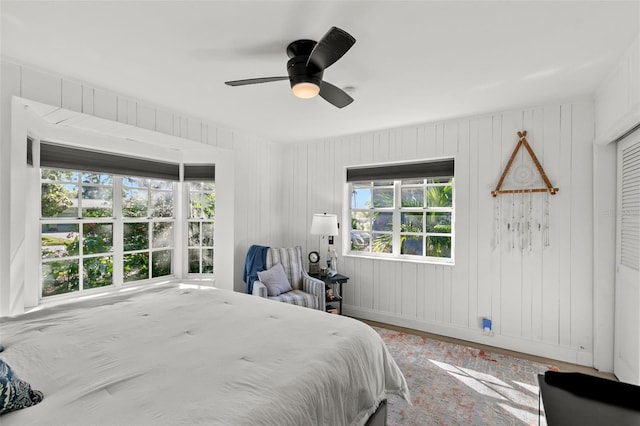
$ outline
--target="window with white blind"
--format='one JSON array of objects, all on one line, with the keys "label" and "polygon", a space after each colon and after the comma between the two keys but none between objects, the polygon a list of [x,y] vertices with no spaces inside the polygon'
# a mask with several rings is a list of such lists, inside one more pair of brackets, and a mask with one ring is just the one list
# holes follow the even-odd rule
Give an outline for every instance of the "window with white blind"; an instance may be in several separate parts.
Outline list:
[{"label": "window with white blind", "polygon": [[347,190],[349,194],[349,254],[359,256],[369,256],[452,263],[454,258],[454,159],[440,159],[408,163],[347,168]]},{"label": "window with white blind", "polygon": [[[214,164],[196,164],[184,165],[182,186],[178,185],[181,164],[124,156],[38,140],[34,149],[34,142],[30,140],[27,161],[33,164],[35,148],[41,177],[40,182],[41,297],[46,297],[83,291],[94,288],[120,285],[174,275],[175,263],[177,247],[188,259],[186,272],[213,275],[214,268],[215,168]],[[176,209],[176,195],[182,191],[186,196],[187,214]],[[188,236],[187,244],[176,241],[176,224],[178,220]]]}]

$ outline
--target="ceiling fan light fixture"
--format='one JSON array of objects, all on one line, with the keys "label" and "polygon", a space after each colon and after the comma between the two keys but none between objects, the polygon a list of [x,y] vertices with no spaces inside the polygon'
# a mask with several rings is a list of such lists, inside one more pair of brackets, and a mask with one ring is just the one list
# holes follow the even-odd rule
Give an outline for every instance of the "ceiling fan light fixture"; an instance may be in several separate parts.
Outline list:
[{"label": "ceiling fan light fixture", "polygon": [[320,87],[316,84],[309,82],[301,82],[296,84],[292,87],[292,91],[295,96],[302,99],[307,99],[312,98],[318,95],[320,91]]}]

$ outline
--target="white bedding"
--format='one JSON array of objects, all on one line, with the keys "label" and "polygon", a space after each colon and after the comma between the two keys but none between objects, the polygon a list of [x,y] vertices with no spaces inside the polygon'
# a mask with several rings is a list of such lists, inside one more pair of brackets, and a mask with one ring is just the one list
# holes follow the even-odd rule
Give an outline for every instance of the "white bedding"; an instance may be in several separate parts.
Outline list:
[{"label": "white bedding", "polygon": [[142,292],[133,292],[49,308],[15,318],[0,319],[0,342],[6,347],[0,357],[12,367],[15,373],[45,395],[41,404],[1,416],[2,425],[143,425],[147,424],[302,425],[362,425],[388,392],[409,399],[406,381],[378,334],[367,325],[352,319],[224,290],[165,285]]}]

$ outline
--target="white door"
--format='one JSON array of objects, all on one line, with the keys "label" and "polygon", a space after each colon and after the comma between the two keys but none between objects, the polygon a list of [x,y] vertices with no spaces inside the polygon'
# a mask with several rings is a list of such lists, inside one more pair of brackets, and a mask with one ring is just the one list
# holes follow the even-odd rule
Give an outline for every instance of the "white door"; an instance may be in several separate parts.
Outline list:
[{"label": "white door", "polygon": [[615,298],[614,372],[620,381],[640,385],[640,129],[618,142],[617,194],[617,242]]}]

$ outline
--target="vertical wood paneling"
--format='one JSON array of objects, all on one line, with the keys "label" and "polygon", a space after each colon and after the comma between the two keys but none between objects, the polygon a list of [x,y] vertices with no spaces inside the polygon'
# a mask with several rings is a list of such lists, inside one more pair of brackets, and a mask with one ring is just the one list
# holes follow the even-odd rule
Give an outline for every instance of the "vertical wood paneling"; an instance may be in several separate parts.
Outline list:
[{"label": "vertical wood paneling", "polygon": [[117,97],[115,94],[103,90],[95,89],[94,94],[94,116],[114,121],[117,121]]},{"label": "vertical wood paneling", "polygon": [[[234,150],[234,143],[233,134],[230,130],[226,129],[219,128],[216,135],[217,145],[218,147],[231,150]],[[177,131],[175,127],[175,114],[174,116],[174,135],[176,131]]]},{"label": "vertical wood paneling", "polygon": [[117,116],[116,121],[124,124],[128,124],[128,116],[129,118],[128,111],[129,103],[127,99],[121,96],[117,96]]},{"label": "vertical wood paneling", "polygon": [[198,142],[202,142],[203,138],[203,131],[202,127],[203,125],[201,120],[195,119],[187,119],[187,139],[192,140]]},{"label": "vertical wood paneling", "polygon": [[183,122],[182,117],[174,113],[173,118],[173,136],[179,137],[183,137],[183,130],[182,125],[183,127]]},{"label": "vertical wood paneling", "polygon": [[417,154],[417,129],[412,127],[401,131],[401,150],[399,150],[399,159],[410,158],[416,158]]},{"label": "vertical wood paneling", "polygon": [[375,262],[378,265],[377,270],[376,279],[379,289],[379,308],[381,312],[392,313],[394,312],[395,300],[395,289],[394,284],[397,280],[397,276],[395,278],[393,269],[386,264],[381,264],[381,262]]},{"label": "vertical wood paneling", "polygon": [[389,157],[389,143],[390,137],[389,132],[385,132],[379,134],[374,137],[369,137],[361,139],[362,160],[365,164],[380,161],[388,161]]},{"label": "vertical wood paneling", "polygon": [[169,135],[173,135],[173,115],[171,112],[159,109],[156,109],[156,131]]},{"label": "vertical wood paneling", "polygon": [[492,122],[491,117],[480,119],[471,120],[470,140],[469,145],[470,151],[469,155],[470,195],[471,199],[470,206],[471,225],[469,234],[470,250],[470,281],[475,282],[475,286],[470,286],[470,312],[470,327],[479,326],[479,317],[492,317],[492,288],[494,281],[491,277],[491,259],[496,252],[494,206],[498,201],[491,196],[490,192],[495,186],[494,173],[480,173],[480,170],[490,171],[493,166],[492,157]]},{"label": "vertical wood paneling", "polygon": [[[470,281],[470,269],[471,249],[475,247],[477,235],[472,234],[470,226],[471,198],[471,186],[470,177],[472,170],[469,157],[470,151],[469,143],[470,139],[469,129],[470,121],[461,119],[458,123],[455,162],[455,227],[456,241],[461,235],[466,240],[461,246],[461,250],[455,250],[458,242],[454,244],[455,256],[455,268],[451,268],[455,278],[451,283],[451,318],[452,323],[463,326],[468,326],[471,309],[470,289],[476,285]],[[475,205],[472,211],[477,211]]]},{"label": "vertical wood paneling", "polygon": [[416,316],[417,319],[424,321],[425,317],[425,309],[426,287],[424,281],[424,264],[416,264]]},{"label": "vertical wood paneling", "polygon": [[[460,303],[468,311],[468,304],[467,291],[468,281],[458,280],[454,286],[454,271],[458,269],[450,266],[443,266],[443,273],[442,289],[443,295],[443,321],[447,323],[455,323],[452,318],[453,305]],[[460,121],[449,121],[444,124],[443,135],[442,156],[454,156],[458,153],[459,131],[459,125]],[[462,193],[468,192],[468,186],[462,189]],[[456,297],[460,297],[461,299],[454,299],[454,292]],[[464,259],[462,268],[466,267]],[[462,287],[457,291],[454,287]],[[467,169],[464,173],[468,173]]]},{"label": "vertical wood paneling", "polygon": [[[588,209],[592,184],[585,176],[591,168],[587,150],[577,154],[575,134],[582,131],[587,137],[594,121],[588,114],[593,106],[584,101],[577,107],[572,104],[511,111],[493,115],[389,130],[335,139],[336,155],[341,157],[340,167],[327,168],[336,183],[332,187],[334,191],[343,190],[342,166],[455,155],[456,161],[456,266],[425,264],[344,257],[344,271],[352,278],[345,292],[345,305],[394,318],[416,321],[429,331],[435,326],[453,330],[468,329],[481,335],[480,318],[487,316],[493,319],[493,330],[496,335],[522,342],[539,341],[579,351],[581,346],[588,348],[592,323],[589,319],[592,302],[587,288],[592,280],[588,269],[576,280],[577,261],[590,262],[590,229],[581,229],[593,221],[588,213],[580,222],[575,220],[578,211]],[[505,227],[520,206],[520,197],[504,195],[495,198],[490,195],[518,141],[517,132],[527,129],[529,142],[554,185],[561,188],[559,194],[550,198],[551,246],[545,247],[541,232],[534,232],[531,246],[521,249],[516,234]],[[544,196],[531,198],[534,217],[542,216],[546,205]],[[309,165],[309,186],[314,176],[324,178],[325,174]],[[496,238],[495,219],[496,205],[500,212],[500,234]],[[588,164],[583,170],[577,172],[575,162]],[[332,197],[320,188],[318,198]],[[317,141],[316,146],[326,148],[326,141]],[[581,295],[579,306],[574,300],[576,293]],[[574,248],[581,243],[587,248],[579,251]],[[576,117],[575,108],[585,110]],[[587,148],[590,142],[580,137]],[[340,203],[339,196],[333,195],[335,202]],[[587,318],[579,327],[579,318]],[[320,155],[322,151],[313,151],[312,155]]]},{"label": "vertical wood paneling", "polygon": [[359,300],[359,305],[365,309],[373,309],[374,273],[374,267],[373,269],[374,260],[366,259],[359,263],[360,271],[359,277],[363,278],[358,280],[357,285],[354,285],[356,296],[356,300]]},{"label": "vertical wood paneling", "polygon": [[81,84],[71,81],[64,79],[62,81],[62,100],[61,107],[65,109],[77,112],[81,112],[82,106],[82,88]]},{"label": "vertical wood paneling", "polygon": [[[207,130],[206,143],[209,145],[214,146],[218,146],[218,127],[217,127],[213,125],[207,125]],[[171,125],[171,132],[173,132],[173,123]],[[173,117],[172,120],[173,121]]]},{"label": "vertical wood paneling", "polygon": [[136,120],[136,126],[150,130],[156,130],[156,113],[155,108],[145,104],[141,103],[137,103]]},{"label": "vertical wood paneling", "polygon": [[62,100],[62,82],[61,78],[48,73],[24,67],[21,68],[21,96],[25,98],[55,106],[61,106]]},{"label": "vertical wood paneling", "polygon": [[542,262],[543,268],[541,282],[542,299],[541,304],[542,332],[542,341],[551,344],[559,344],[559,323],[560,301],[559,297],[560,281],[560,247],[559,235],[560,229],[565,225],[561,223],[562,197],[566,197],[570,189],[562,179],[561,172],[562,167],[560,151],[561,147],[561,106],[550,106],[544,108],[544,151],[541,160],[548,176],[551,180],[552,184],[560,188],[560,192],[554,196],[544,197],[542,208],[546,209],[548,201],[550,219],[549,224],[550,245],[542,250]]},{"label": "vertical wood paneling", "polygon": [[433,273],[430,277],[434,284],[434,313],[436,322],[444,322],[445,310],[449,310],[450,307],[444,307],[445,300],[444,296],[443,275],[443,265],[434,265],[434,269]]},{"label": "vertical wood paneling", "polygon": [[558,184],[560,191],[554,197],[553,208],[558,210],[560,214],[558,220],[559,227],[558,234],[551,234],[551,244],[558,244],[559,248],[560,267],[559,290],[559,344],[568,346],[571,342],[571,288],[572,272],[571,265],[572,235],[571,220],[575,213],[571,210],[574,188],[572,177],[572,169],[575,165],[572,160],[572,105],[566,104],[561,106],[560,115],[560,160],[563,167],[559,172]]},{"label": "vertical wood paneling", "polygon": [[[584,239],[585,234],[590,235],[593,228],[593,210],[592,185],[572,185],[571,212],[581,212],[572,216],[570,224],[571,228],[572,247],[571,254],[571,326],[571,345],[577,347],[592,348],[592,340],[593,324],[583,320],[585,312],[593,312],[593,272],[592,267],[585,267],[584,259],[589,259],[593,252],[592,239]],[[593,128],[578,125],[577,123],[594,121],[592,105],[574,104],[572,108],[572,165],[572,182],[591,182],[593,170],[593,152],[592,147],[594,139]]]},{"label": "vertical wood paneling", "polygon": [[[522,256],[521,285],[520,317],[521,325],[521,335],[528,338],[531,337],[532,317],[532,290],[536,277],[531,275],[535,273],[535,254],[526,247],[521,251]],[[523,119],[522,129],[527,129],[527,139],[535,153],[536,152],[535,145],[537,141],[535,137],[535,129],[533,129],[533,110],[525,110],[523,113]],[[529,197],[522,195],[521,197],[524,202],[524,206],[526,209],[527,202]],[[525,159],[527,154],[521,149],[520,156]],[[531,133],[528,132],[531,128]]]},{"label": "vertical wood paneling", "polygon": [[82,85],[82,113],[92,115],[94,114],[94,88],[90,86],[86,85]]},{"label": "vertical wood paneling", "polygon": [[416,274],[417,269],[415,264],[403,262],[404,263],[400,263],[401,269],[401,280],[402,304],[402,308],[400,313],[403,317],[410,318],[417,318],[417,300],[416,296],[417,278]]},{"label": "vertical wood paneling", "polygon": [[126,123],[131,125],[138,126],[138,106],[136,101],[131,99],[127,99],[126,114]]},{"label": "vertical wood paneling", "polygon": [[[511,229],[508,236],[500,247],[502,259],[501,266],[501,290],[500,295],[502,314],[501,313],[502,333],[511,336],[519,336],[522,331],[521,303],[522,299],[522,259],[523,255],[519,248],[517,230]],[[502,114],[501,140],[502,144],[501,156],[502,160],[501,173],[504,168],[518,141],[517,132],[523,129],[523,111],[514,111]],[[517,211],[520,207],[519,196],[511,194],[498,197],[502,205],[502,214],[512,222],[518,215]]]},{"label": "vertical wood paneling", "polygon": [[[509,240],[506,230],[506,214],[508,211],[502,206],[509,203],[505,201],[506,197],[497,197],[496,200],[498,212],[500,219],[500,243],[494,247],[493,253],[489,260],[490,270],[489,278],[492,284],[491,297],[491,316],[494,333],[502,334],[502,305],[501,300],[503,296],[501,291],[503,282],[502,283],[501,264],[503,260],[502,253],[503,247],[509,244]],[[502,151],[502,127],[503,119],[502,115],[496,115],[492,117],[490,141],[492,165],[488,172],[493,175],[493,186],[497,183],[506,164]]]},{"label": "vertical wood paneling", "polygon": [[[531,203],[532,218],[533,218],[531,225],[533,229],[531,247],[527,253],[525,259],[525,265],[524,275],[528,280],[527,284],[530,303],[523,299],[523,304],[531,305],[527,312],[529,316],[528,321],[525,337],[530,337],[538,340],[542,340],[542,278],[543,266],[542,262],[543,250],[542,233],[537,231],[538,219],[543,211],[545,195],[537,194],[530,197]],[[525,122],[525,129],[531,129],[532,134],[531,145],[539,161],[543,161],[544,157],[544,109],[538,108],[531,111],[531,117],[530,124]],[[523,315],[523,324],[525,319]],[[545,167],[544,163],[541,164]]]}]

